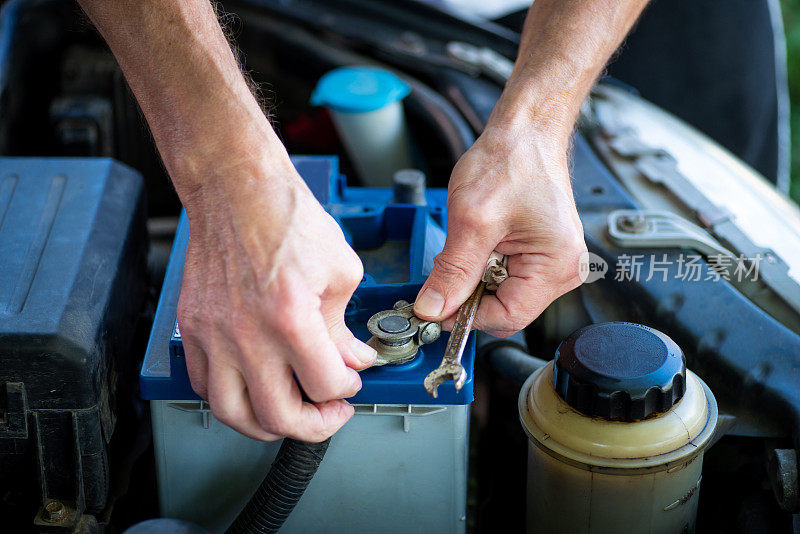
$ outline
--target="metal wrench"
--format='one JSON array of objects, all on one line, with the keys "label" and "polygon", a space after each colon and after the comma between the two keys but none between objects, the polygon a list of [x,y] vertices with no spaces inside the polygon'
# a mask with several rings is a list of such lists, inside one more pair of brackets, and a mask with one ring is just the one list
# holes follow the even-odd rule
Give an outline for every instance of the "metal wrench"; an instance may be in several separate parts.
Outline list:
[{"label": "metal wrench", "polygon": [[[498,278],[502,279],[507,276],[504,265],[505,257],[495,253],[489,262],[482,278],[473,292],[458,310],[453,328],[448,341],[443,359],[439,367],[427,375],[424,381],[424,386],[427,392],[434,398],[438,397],[438,386],[447,381],[453,379],[456,391],[460,391],[466,381],[467,374],[461,363],[462,358],[474,320],[482,298],[487,288],[487,282],[499,283]],[[498,270],[502,270],[502,275],[497,274]]]}]

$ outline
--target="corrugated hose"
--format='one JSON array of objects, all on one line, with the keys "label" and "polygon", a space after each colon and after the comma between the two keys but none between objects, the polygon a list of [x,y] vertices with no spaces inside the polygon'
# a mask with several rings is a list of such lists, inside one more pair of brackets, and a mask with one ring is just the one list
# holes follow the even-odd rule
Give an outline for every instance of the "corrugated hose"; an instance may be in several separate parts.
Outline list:
[{"label": "corrugated hose", "polygon": [[261,534],[277,532],[289,516],[303,494],[318,468],[330,443],[330,438],[320,443],[304,442],[285,438],[269,471],[261,484],[245,507],[227,530],[225,534]]}]

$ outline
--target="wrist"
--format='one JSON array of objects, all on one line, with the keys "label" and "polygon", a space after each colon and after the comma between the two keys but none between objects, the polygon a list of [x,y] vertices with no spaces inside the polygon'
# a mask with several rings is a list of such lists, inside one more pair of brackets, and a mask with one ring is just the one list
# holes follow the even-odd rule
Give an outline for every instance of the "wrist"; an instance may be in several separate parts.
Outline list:
[{"label": "wrist", "polygon": [[548,144],[567,147],[580,107],[580,101],[568,90],[549,90],[531,82],[517,82],[512,79],[508,83],[489,120],[486,129],[512,134],[522,132],[526,135],[530,135]]},{"label": "wrist", "polygon": [[476,144],[481,146],[483,150],[497,159],[518,165],[525,163],[548,166],[566,164],[571,128],[565,133],[561,126],[551,127],[549,121],[519,117],[513,119],[492,121],[487,125]]},{"label": "wrist", "polygon": [[222,211],[226,217],[233,211],[244,213],[248,216],[269,217],[279,211],[276,206],[287,206],[292,203],[289,198],[297,188],[305,187],[283,147],[264,144],[249,150],[246,142],[222,155],[206,158],[187,157],[177,175],[173,176],[173,182],[190,219],[213,218]]},{"label": "wrist", "polygon": [[499,125],[488,125],[475,145],[479,159],[494,168],[507,170],[500,175],[529,185],[532,179],[537,182],[548,181],[558,184],[563,190],[571,190],[568,167],[569,136],[557,135],[547,129],[538,129],[538,125],[531,125],[530,121],[524,126],[518,127],[514,125],[503,124]]},{"label": "wrist", "polygon": [[197,203],[204,201],[204,197],[221,194],[228,190],[232,192],[250,189],[280,177],[285,181],[288,173],[294,173],[294,169],[287,153],[275,135],[271,131],[260,136],[236,135],[222,135],[218,140],[206,139],[201,142],[187,142],[182,146],[172,145],[169,155],[164,155],[164,161],[175,188],[182,202],[188,209]]}]

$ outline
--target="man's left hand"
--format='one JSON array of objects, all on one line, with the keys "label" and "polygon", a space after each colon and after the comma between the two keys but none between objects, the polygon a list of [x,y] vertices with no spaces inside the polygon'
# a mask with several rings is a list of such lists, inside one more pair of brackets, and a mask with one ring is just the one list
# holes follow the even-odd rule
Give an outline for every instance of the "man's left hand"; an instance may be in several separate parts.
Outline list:
[{"label": "man's left hand", "polygon": [[582,227],[572,195],[567,160],[567,143],[525,130],[489,127],[462,157],[454,169],[449,185],[448,200],[447,238],[443,251],[434,259],[434,268],[417,298],[414,310],[417,315],[430,320],[445,320],[445,328],[451,327],[454,314],[475,288],[482,276],[489,256],[494,251],[507,255],[509,277],[499,287],[495,295],[486,295],[482,300],[473,327],[500,337],[511,335],[527,326],[555,299],[581,284],[578,273],[580,255],[586,251]]}]

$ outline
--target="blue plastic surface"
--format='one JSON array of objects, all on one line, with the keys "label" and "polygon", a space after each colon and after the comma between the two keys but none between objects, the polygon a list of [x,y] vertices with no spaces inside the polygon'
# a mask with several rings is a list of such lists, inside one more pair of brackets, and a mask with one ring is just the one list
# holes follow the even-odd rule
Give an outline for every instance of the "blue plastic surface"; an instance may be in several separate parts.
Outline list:
[{"label": "blue plastic surface", "polygon": [[387,105],[401,100],[409,94],[410,90],[409,86],[394,74],[385,70],[372,67],[341,67],[327,73],[318,81],[311,98],[311,105],[328,107],[338,112],[353,113],[361,113],[374,111],[382,108]]},{"label": "blue plastic surface", "polygon": [[[370,336],[365,325],[368,318],[379,311],[391,308],[397,300],[413,301],[431,269],[434,257],[444,245],[446,189],[429,189],[426,194],[428,204],[424,206],[392,204],[392,189],[347,187],[344,177],[339,174],[337,157],[300,156],[291,159],[312,191],[343,229],[347,239],[362,259],[365,269],[365,276],[347,307],[346,324],[360,340],[366,341]],[[144,399],[197,400],[188,380],[180,337],[175,321],[182,272],[189,233],[185,213],[179,225],[140,377],[141,393]],[[423,346],[416,358],[407,364],[372,368],[361,372],[363,388],[350,402],[361,404],[468,404],[473,400],[474,334],[470,338],[462,362],[468,374],[468,379],[461,391],[457,393],[451,381],[439,386],[439,399],[430,398],[423,386],[424,377],[439,365],[444,352],[448,333],[444,333],[436,343]]]}]

